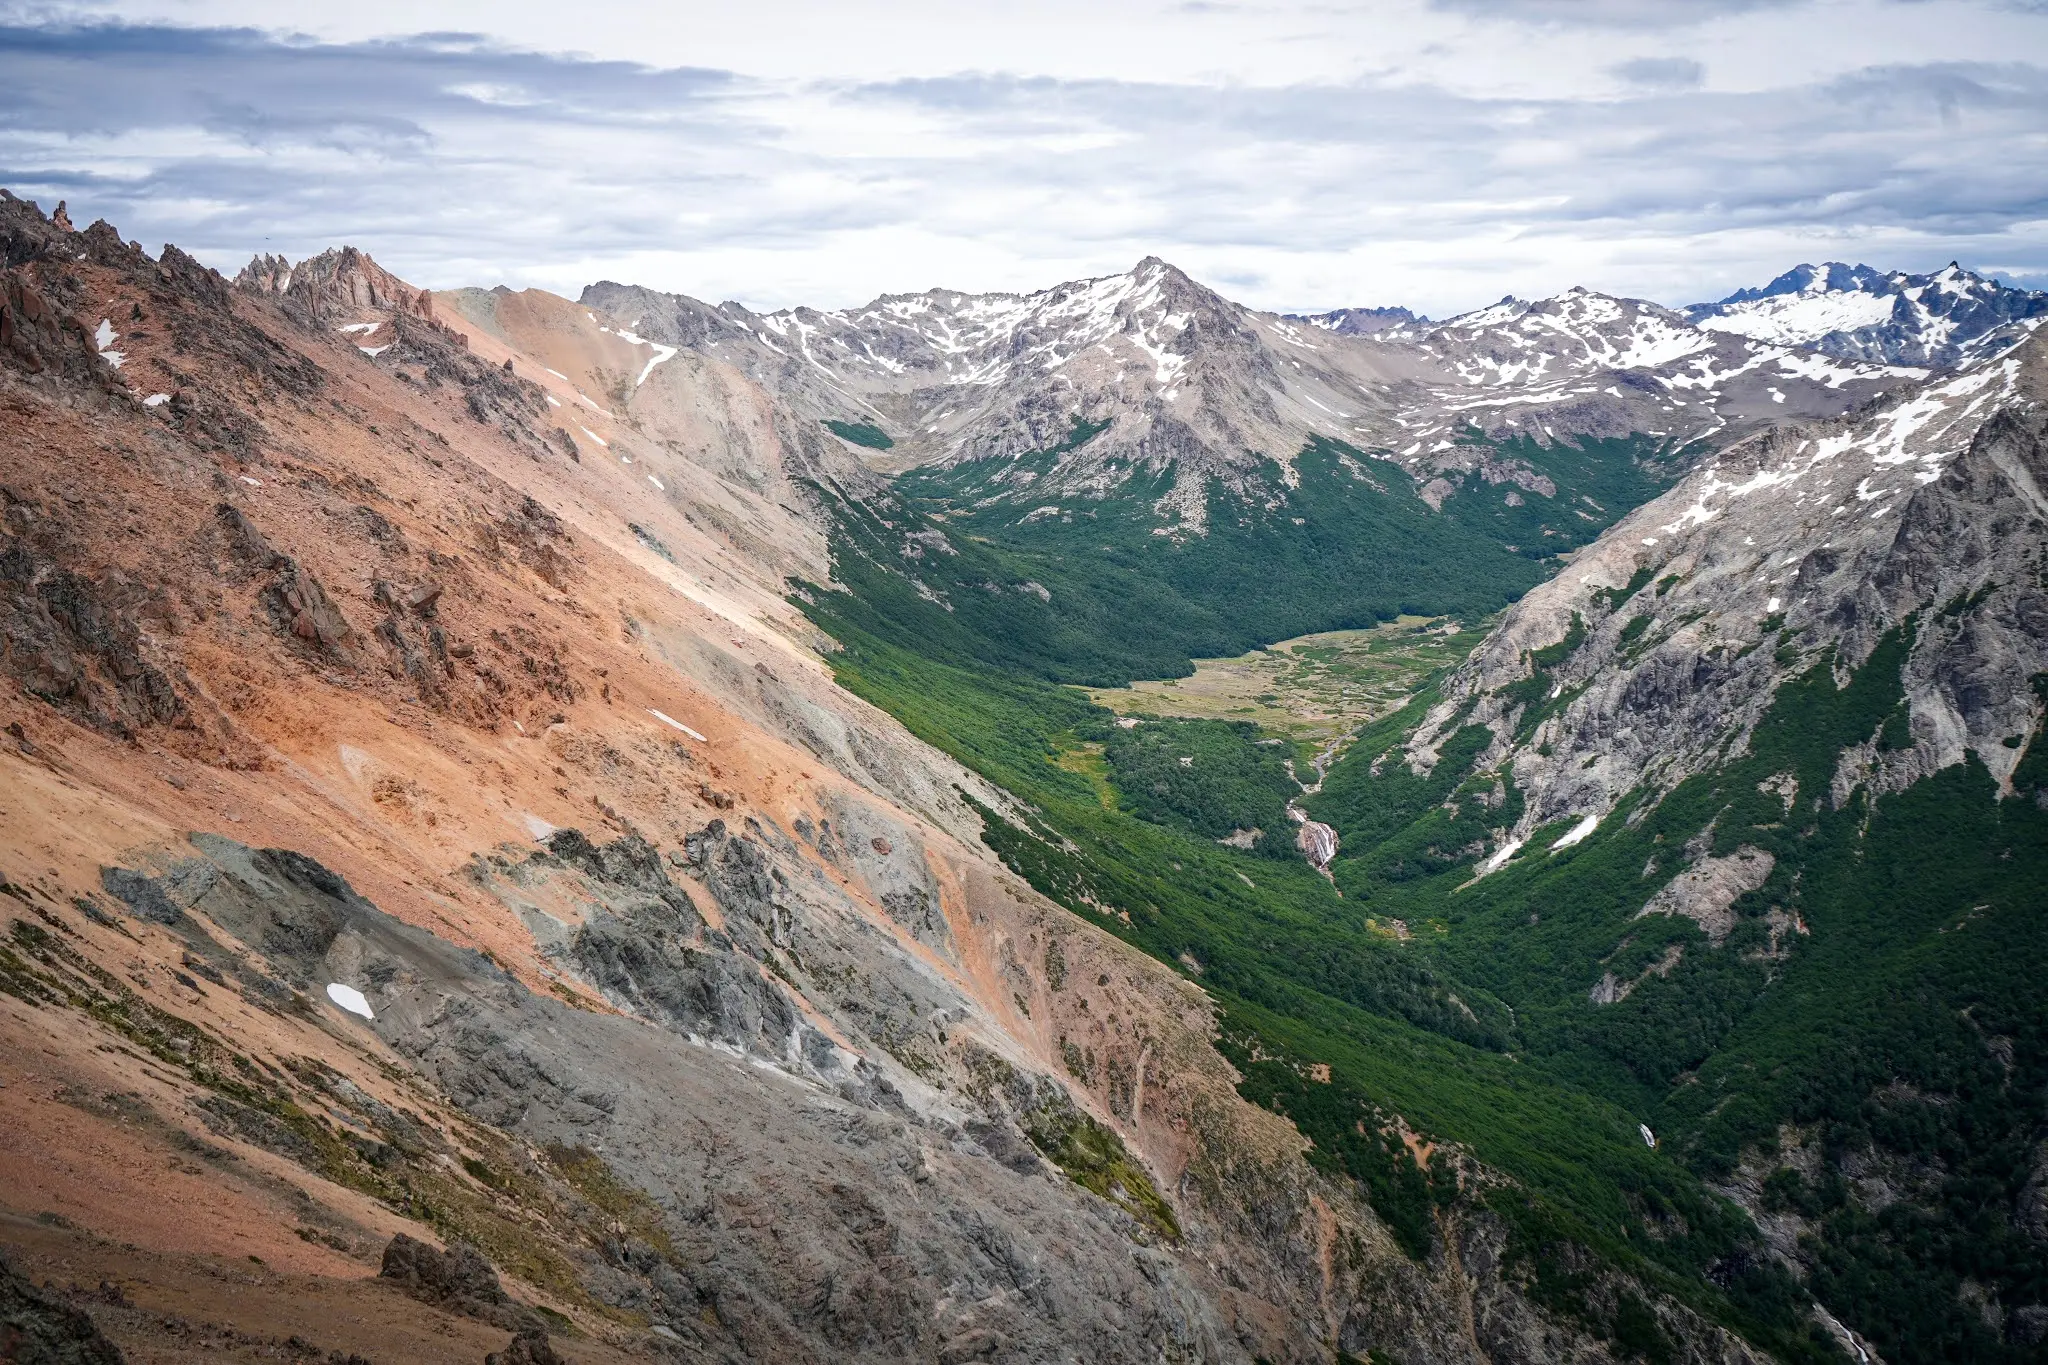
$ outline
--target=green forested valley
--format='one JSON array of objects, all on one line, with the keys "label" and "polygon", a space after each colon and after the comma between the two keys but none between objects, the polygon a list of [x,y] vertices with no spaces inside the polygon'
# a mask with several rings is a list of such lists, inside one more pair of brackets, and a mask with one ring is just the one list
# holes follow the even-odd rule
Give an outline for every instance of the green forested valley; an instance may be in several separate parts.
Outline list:
[{"label": "green forested valley", "polygon": [[[1481,1203],[1505,1220],[1529,1292],[1646,1361],[1670,1356],[1642,1305],[1589,1295],[1588,1263],[1615,1268],[1720,1320],[1782,1359],[1832,1359],[1836,1350],[1804,1314],[1809,1293],[1855,1321],[1893,1363],[2024,1359],[1965,1307],[1965,1281],[2017,1303],[2048,1296],[2048,1260],[1998,1214],[2024,1186],[2048,1071],[2048,1022],[2032,968],[2047,961],[2048,813],[2032,800],[2000,800],[1982,766],[1955,767],[1883,800],[1820,801],[1840,750],[1881,733],[1900,708],[1901,630],[1838,689],[1829,659],[1782,688],[1749,753],[1651,803],[1639,792],[1580,844],[1551,852],[1564,826],[1541,831],[1497,873],[1474,879],[1487,831],[1513,823],[1521,801],[1511,772],[1480,768],[1487,730],[1453,723],[1434,769],[1416,776],[1398,752],[1437,693],[1422,675],[1407,706],[1363,726],[1316,795],[1301,795],[1309,754],[1244,722],[1108,712],[1073,685],[1186,675],[1191,660],[1408,612],[1480,618],[1554,565],[1520,545],[1551,507],[1494,508],[1484,487],[1467,488],[1437,518],[1403,488],[1399,467],[1322,445],[1303,452],[1301,485],[1271,514],[1214,495],[1208,538],[1151,537],[1149,488],[1019,525],[1014,506],[943,515],[972,472],[906,476],[893,508],[844,507],[835,552],[841,591],[804,590],[807,612],[836,639],[839,681],[1025,803],[1021,825],[983,809],[986,842],[1044,894],[1195,976],[1219,1005],[1244,1095],[1293,1119],[1326,1169],[1353,1177],[1413,1256],[1431,1255],[1437,1207]],[[1686,845],[1718,855],[1757,849],[1775,860],[1767,881],[1734,905],[1735,927],[1717,945],[1689,918],[1637,915]],[[1621,443],[1590,443],[1569,457],[1603,502],[1582,540],[1659,486]],[[1763,1179],[1765,1206],[1794,1215],[1815,1272],[1803,1289],[1767,1254],[1757,1227],[1719,1189]],[[1341,835],[1332,883],[1293,852],[1290,798]],[[1522,729],[1556,702],[1547,675],[1588,638],[1580,625],[1531,661]],[[1401,1125],[1509,1177],[1486,1191],[1461,1190],[1446,1153],[1417,1166]],[[1890,1182],[1893,1199],[1875,1215],[1844,1196],[1853,1180]],[[2048,789],[2048,772],[2032,760],[2021,778]]]}]

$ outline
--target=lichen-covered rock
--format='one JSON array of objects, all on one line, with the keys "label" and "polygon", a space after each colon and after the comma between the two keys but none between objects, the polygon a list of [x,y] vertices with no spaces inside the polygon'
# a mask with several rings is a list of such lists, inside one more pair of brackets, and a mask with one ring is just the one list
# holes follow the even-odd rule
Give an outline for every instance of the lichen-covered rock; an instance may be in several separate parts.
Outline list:
[{"label": "lichen-covered rock", "polygon": [[[401,1232],[384,1248],[379,1275],[398,1284],[411,1296],[429,1304],[509,1327],[517,1326],[524,1316],[505,1293],[494,1269],[474,1246],[454,1241],[445,1252]],[[545,1350],[546,1336],[540,1332],[541,1347]]]},{"label": "lichen-covered rock", "polygon": [[567,1365],[566,1361],[553,1349],[548,1334],[541,1329],[530,1329],[517,1333],[503,1350],[486,1354],[485,1365]]}]

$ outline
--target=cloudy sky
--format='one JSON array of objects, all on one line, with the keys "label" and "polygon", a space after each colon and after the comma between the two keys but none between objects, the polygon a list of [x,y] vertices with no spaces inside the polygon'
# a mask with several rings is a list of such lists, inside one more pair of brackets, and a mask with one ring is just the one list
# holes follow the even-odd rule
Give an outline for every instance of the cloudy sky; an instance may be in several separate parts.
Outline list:
[{"label": "cloudy sky", "polygon": [[294,257],[350,241],[418,285],[531,284],[570,293],[601,276],[760,306],[837,306],[926,287],[1032,289],[1161,255],[1245,303],[1287,309],[1401,303],[1441,316],[1513,293],[1535,297],[1578,284],[1677,303],[1716,297],[1810,259],[1927,271],[1952,259],[2031,287],[2048,287],[2048,0],[766,0],[616,4],[608,0],[363,0],[309,7],[262,0],[0,0],[0,185],[157,246],[169,239],[227,271],[262,249]]}]

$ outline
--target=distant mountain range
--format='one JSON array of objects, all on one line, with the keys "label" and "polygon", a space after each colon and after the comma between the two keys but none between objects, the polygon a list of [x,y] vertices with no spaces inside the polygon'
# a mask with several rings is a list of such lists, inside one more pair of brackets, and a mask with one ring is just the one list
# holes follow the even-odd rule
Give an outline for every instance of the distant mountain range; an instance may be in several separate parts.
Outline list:
[{"label": "distant mountain range", "polygon": [[[902,589],[944,615],[949,657],[1047,668],[1065,680],[1103,683],[1173,672],[1188,653],[1229,654],[1328,619],[1362,623],[1398,612],[1483,615],[1513,600],[1620,518],[1720,449],[1783,422],[1839,420],[1927,380],[1931,369],[1826,353],[1783,327],[1764,335],[1697,322],[1684,311],[1578,287],[1542,301],[1513,298],[1439,322],[1396,307],[1284,316],[1232,302],[1157,257],[1127,271],[1025,294],[968,294],[941,288],[838,310],[795,308],[766,313],[608,281],[586,287],[579,302],[633,336],[728,367],[775,397],[801,426],[891,482],[841,525],[864,528],[835,553],[839,574],[858,561],[878,572],[863,600]],[[1133,592],[1149,605],[1133,620]]]},{"label": "distant mountain range", "polygon": [[[585,289],[581,302],[621,319],[640,336],[721,358],[834,430],[872,432],[853,443],[884,468],[977,466],[979,497],[1048,506],[1067,496],[1094,500],[1165,474],[1168,486],[1151,494],[1160,528],[1171,535],[1202,534],[1212,481],[1247,498],[1263,497],[1311,439],[1391,453],[1420,485],[1470,472],[1485,458],[1481,445],[1527,437],[1537,443],[1643,435],[1674,450],[1700,440],[1723,442],[1770,421],[1839,416],[1920,374],[1894,365],[1828,356],[1801,342],[1695,325],[1683,312],[1579,288],[1536,303],[1513,299],[1439,323],[1401,309],[1349,309],[1307,317],[1269,314],[1231,302],[1155,257],[1122,274],[1066,283],[1035,293],[974,295],[945,290],[880,298],[862,308],[765,313],[605,281]],[[1008,463],[1039,452],[1057,455],[1048,467],[1011,468]]]},{"label": "distant mountain range", "polygon": [[[1797,265],[1763,286],[1740,289],[1717,302],[1691,304],[1676,311],[1704,330],[1736,334],[1764,343],[1812,348],[1837,357],[1888,365],[1958,367],[2017,342],[2048,314],[2048,291],[2018,289],[1952,264],[1925,276],[1834,262]],[[1376,335],[1430,328],[1430,320],[1403,307],[1354,307],[1313,314],[1287,314],[1285,319],[1342,335]],[[1484,309],[1450,320],[1454,324],[1493,311]]]},{"label": "distant mountain range", "polygon": [[1292,314],[1282,315],[1290,322],[1304,323],[1337,333],[1349,335],[1369,335],[1395,326],[1427,324],[1428,319],[1404,307],[1379,307],[1375,308],[1342,308],[1322,314]]},{"label": "distant mountain range", "polygon": [[1740,290],[1717,303],[1694,304],[1683,311],[1699,327],[1773,343],[1808,346],[1832,356],[1892,365],[1959,367],[2012,345],[2048,317],[2048,291],[2018,290],[1950,264],[1934,274],[1914,275],[1832,262],[1798,265],[1761,288]]}]

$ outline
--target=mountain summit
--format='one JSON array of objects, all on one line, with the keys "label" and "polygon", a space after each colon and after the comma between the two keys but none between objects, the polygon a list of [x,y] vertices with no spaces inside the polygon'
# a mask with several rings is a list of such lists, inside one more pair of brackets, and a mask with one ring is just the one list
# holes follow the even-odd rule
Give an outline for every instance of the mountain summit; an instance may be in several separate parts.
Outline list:
[{"label": "mountain summit", "polygon": [[1932,274],[1916,275],[1832,262],[1796,266],[1761,288],[1741,289],[1719,302],[1691,305],[1684,314],[1701,328],[1782,344],[1809,346],[1833,356],[1882,364],[1960,367],[2016,343],[2048,317],[2048,292],[2016,289],[1963,269],[1955,262]]}]

